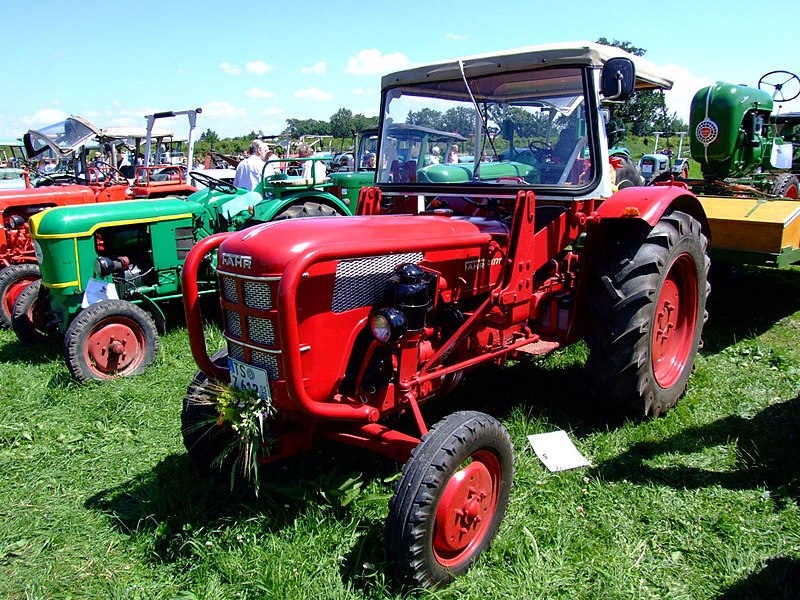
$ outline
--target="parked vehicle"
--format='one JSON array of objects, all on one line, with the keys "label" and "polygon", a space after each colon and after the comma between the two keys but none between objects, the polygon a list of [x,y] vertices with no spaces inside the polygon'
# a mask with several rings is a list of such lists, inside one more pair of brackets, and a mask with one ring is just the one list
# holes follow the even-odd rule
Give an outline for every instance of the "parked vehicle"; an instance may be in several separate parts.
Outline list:
[{"label": "parked vehicle", "polygon": [[[385,536],[387,556],[416,587],[443,584],[467,570],[496,535],[512,490],[514,444],[501,422],[483,412],[457,411],[431,426],[422,414],[425,402],[453,391],[472,368],[528,354],[538,356],[585,337],[591,351],[586,365],[610,412],[649,417],[666,413],[684,392],[700,342],[708,290],[707,223],[697,198],[681,186],[631,187],[615,192],[600,102],[625,99],[636,89],[670,88],[672,82],[649,62],[611,47],[584,42],[537,47],[417,67],[383,77],[376,184],[361,191],[357,216],[343,220],[310,219],[271,223],[203,239],[188,255],[183,274],[184,300],[193,355],[200,369],[190,384],[183,404],[182,431],[187,451],[202,473],[210,470],[238,438],[220,415],[217,395],[221,385],[253,393],[270,406],[257,460],[268,463],[311,448],[317,437],[359,446],[405,463],[389,507]],[[412,111],[461,112],[476,129],[463,137],[470,163],[425,165],[394,143],[393,133]],[[216,250],[226,349],[209,356],[198,295],[203,288],[205,256]],[[521,125],[551,117],[563,141],[558,150],[535,145],[526,152],[508,152]],[[415,425],[408,431],[392,416],[407,412]]]},{"label": "parked vehicle", "polygon": [[0,139],[0,190],[9,189],[20,189],[26,187],[25,170],[25,163],[26,159],[24,151],[24,146],[20,140],[10,139]]},{"label": "parked vehicle", "polygon": [[[327,191],[330,183],[286,178],[265,179],[254,191],[240,189],[197,170],[190,175],[205,187],[188,197],[52,208],[32,216],[29,224],[42,277],[18,291],[12,312],[12,326],[20,341],[27,344],[63,339],[64,356],[71,375],[81,381],[139,374],[154,359],[158,345],[158,332],[164,330],[166,318],[160,306],[181,296],[180,275],[186,255],[197,241],[217,232],[238,230],[257,223],[308,216],[334,216],[350,214],[346,205]],[[216,293],[214,282],[215,261],[204,262],[202,293]]]}]

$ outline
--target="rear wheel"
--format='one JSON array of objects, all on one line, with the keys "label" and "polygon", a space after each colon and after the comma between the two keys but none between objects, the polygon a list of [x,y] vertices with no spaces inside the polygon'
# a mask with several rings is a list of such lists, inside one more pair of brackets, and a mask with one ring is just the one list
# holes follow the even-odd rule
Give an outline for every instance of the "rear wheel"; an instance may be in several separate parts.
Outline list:
[{"label": "rear wheel", "polygon": [[306,217],[329,216],[341,216],[341,214],[332,207],[326,204],[312,201],[305,202],[288,206],[275,216],[273,220],[281,220]]},{"label": "rear wheel", "polygon": [[8,266],[0,272],[0,327],[8,329],[12,327],[12,313],[15,302],[22,290],[31,283],[41,278],[39,267],[35,264],[29,263]]},{"label": "rear wheel", "polygon": [[710,287],[707,280],[709,265],[706,239],[697,220],[683,212],[673,211],[666,214],[646,236],[607,232],[603,257],[599,260],[598,268],[588,300],[589,320],[586,337],[591,351],[586,365],[590,375],[616,411],[629,416],[658,416],[673,407],[684,391],[693,367],[706,317],[705,306]]},{"label": "rear wheel", "polygon": [[783,198],[788,198],[796,200],[800,197],[800,183],[795,175],[788,173],[784,173],[775,180],[771,192],[772,196]]},{"label": "rear wheel", "polygon": [[444,584],[466,571],[493,539],[504,515],[511,491],[513,475],[513,446],[508,432],[498,421],[480,412],[464,411],[451,414],[435,425],[414,450],[403,468],[403,476],[397,484],[387,517],[386,534],[387,555],[405,576],[416,585],[427,587]]},{"label": "rear wheel", "polygon": [[78,381],[99,380],[139,374],[154,360],[158,347],[158,337],[155,325],[149,315],[135,304],[122,300],[105,300],[92,305],[80,312],[68,327],[64,341],[64,353],[69,371]]},{"label": "rear wheel", "polygon": [[58,327],[58,318],[51,313],[50,306],[49,291],[42,284],[41,280],[36,280],[27,285],[18,295],[13,307],[11,317],[12,327],[20,342],[27,345],[56,342],[61,336]]}]

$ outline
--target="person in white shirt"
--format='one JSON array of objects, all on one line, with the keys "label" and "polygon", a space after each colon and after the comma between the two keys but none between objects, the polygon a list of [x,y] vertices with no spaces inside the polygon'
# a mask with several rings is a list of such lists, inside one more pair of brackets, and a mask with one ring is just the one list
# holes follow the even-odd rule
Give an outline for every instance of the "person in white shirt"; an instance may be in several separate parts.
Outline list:
[{"label": "person in white shirt", "polygon": [[249,156],[238,164],[233,183],[235,187],[251,190],[255,189],[261,181],[262,173],[265,177],[274,174],[274,169],[268,168],[265,172],[264,167],[268,151],[268,147],[266,143],[259,139],[255,139],[251,142]]},{"label": "person in white shirt", "polygon": [[[323,183],[327,178],[327,173],[325,165],[322,161],[316,161],[308,160],[302,162],[302,172],[301,176],[310,183],[319,183]],[[308,158],[313,156],[313,150],[308,144],[302,143],[297,146],[298,157],[303,158]]]}]

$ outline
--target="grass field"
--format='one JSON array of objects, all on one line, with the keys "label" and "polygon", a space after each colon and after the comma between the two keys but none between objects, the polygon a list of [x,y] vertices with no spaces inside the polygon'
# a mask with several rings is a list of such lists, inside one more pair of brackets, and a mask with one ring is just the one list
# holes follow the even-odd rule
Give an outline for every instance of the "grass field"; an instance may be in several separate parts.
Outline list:
[{"label": "grass field", "polygon": [[[581,369],[587,353],[582,343],[543,358],[473,373],[455,396],[429,407],[431,415],[469,407],[500,417],[514,438],[517,471],[509,509],[495,542],[469,573],[444,590],[417,592],[423,598],[796,598],[800,587],[800,346],[800,272],[751,269],[713,286],[701,356],[685,397],[665,418],[643,423],[609,423],[594,398]],[[401,598],[412,592],[397,582],[384,559],[383,528],[397,465],[356,449],[322,444],[316,452],[269,468],[258,499],[244,491],[231,495],[225,482],[207,482],[196,475],[181,444],[179,416],[182,397],[194,371],[185,331],[177,328],[164,336],[156,364],[139,378],[82,386],[71,381],[57,349],[20,348],[11,332],[0,331],[0,575],[0,598],[204,598]],[[593,466],[556,474],[547,472],[529,448],[527,434],[566,429]],[[222,339],[212,325],[208,332],[219,345]]]}]

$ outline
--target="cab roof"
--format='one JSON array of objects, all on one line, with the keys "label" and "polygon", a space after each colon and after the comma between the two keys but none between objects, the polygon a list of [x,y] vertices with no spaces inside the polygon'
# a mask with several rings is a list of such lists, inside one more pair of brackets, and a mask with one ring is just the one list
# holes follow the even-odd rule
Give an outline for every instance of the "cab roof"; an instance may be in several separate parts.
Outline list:
[{"label": "cab roof", "polygon": [[665,75],[664,69],[641,57],[636,56],[618,48],[586,41],[577,41],[531,46],[499,52],[478,55],[415,67],[386,75],[382,79],[382,89],[398,85],[446,80],[460,77],[459,60],[463,62],[465,74],[470,77],[527,69],[582,64],[601,68],[611,57],[626,57],[634,62],[636,73],[636,89],[671,89],[673,81]]}]

